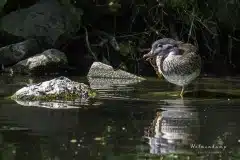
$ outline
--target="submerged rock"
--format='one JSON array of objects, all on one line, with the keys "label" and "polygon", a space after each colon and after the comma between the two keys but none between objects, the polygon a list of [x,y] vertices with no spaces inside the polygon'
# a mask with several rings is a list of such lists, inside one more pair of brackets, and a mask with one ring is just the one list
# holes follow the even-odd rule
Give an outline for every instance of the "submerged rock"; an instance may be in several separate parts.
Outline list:
[{"label": "submerged rock", "polygon": [[117,79],[134,79],[140,82],[141,81],[146,80],[143,78],[135,75],[119,69],[118,70],[114,70],[113,67],[100,62],[94,62],[91,67],[88,73],[87,77],[92,78],[100,78]]},{"label": "submerged rock", "polygon": [[0,48],[0,64],[3,65],[11,65],[18,62],[23,59],[27,58],[41,52],[41,48],[39,45],[38,41],[34,39],[30,39],[19,43],[13,44]]},{"label": "submerged rock", "polygon": [[65,77],[59,77],[54,79],[36,84],[25,87],[24,87],[19,90],[13,95],[12,95],[11,99],[18,101],[45,101],[64,100],[64,101],[71,100],[85,100],[91,97],[95,97],[95,94],[88,85],[81,83],[73,81]]},{"label": "submerged rock", "polygon": [[28,74],[32,74],[43,75],[49,73],[55,73],[62,70],[60,69],[63,68],[68,64],[66,55],[62,52],[56,49],[48,49],[41,53],[27,59],[21,61],[11,67],[14,73]]},{"label": "submerged rock", "polygon": [[65,35],[63,36],[68,36],[76,32],[79,28],[81,21],[82,11],[71,6],[72,7],[62,5],[61,6],[57,0],[49,0],[45,1],[42,1],[28,8],[13,12],[5,16],[1,20],[1,29],[6,32],[13,35],[26,38],[31,37],[40,37],[44,38],[47,44],[52,45],[58,40],[60,36]]}]

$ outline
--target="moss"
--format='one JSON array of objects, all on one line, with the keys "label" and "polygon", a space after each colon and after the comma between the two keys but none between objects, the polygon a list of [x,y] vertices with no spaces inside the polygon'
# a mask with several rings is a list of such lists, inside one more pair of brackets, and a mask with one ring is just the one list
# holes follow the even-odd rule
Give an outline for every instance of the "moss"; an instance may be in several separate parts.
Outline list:
[{"label": "moss", "polygon": [[71,101],[69,100],[74,100],[80,97],[78,96],[80,95],[69,93],[63,93],[58,95],[54,94],[46,95],[36,97],[32,97],[29,99],[34,101],[37,100],[51,101],[54,100],[67,100]]},{"label": "moss", "polygon": [[11,100],[12,98],[12,96],[8,96],[3,98],[6,100]]},{"label": "moss", "polygon": [[[240,98],[240,92],[238,91],[231,91],[231,93],[223,92],[222,92],[218,90],[212,90],[208,89],[206,90],[189,91],[185,91],[183,97],[186,98],[192,98],[190,97],[199,98],[226,98],[233,99]],[[142,98],[146,97],[159,98],[157,97],[164,98],[174,98],[179,97],[180,99],[179,93],[180,95],[180,91],[172,91],[166,92],[162,91],[164,92],[152,92],[142,95]]]},{"label": "moss", "polygon": [[88,92],[88,96],[91,98],[95,98],[97,95],[97,91],[92,89],[91,88]]},{"label": "moss", "polygon": [[222,92],[218,90],[209,89],[205,90],[191,91],[189,91],[185,92],[184,95],[186,97],[190,97],[205,98],[232,98],[230,99],[240,98],[240,92],[234,91],[236,92],[232,91],[230,92],[232,93],[227,93],[226,91],[224,92],[225,91]]},{"label": "moss", "polygon": [[141,98],[145,98],[149,99],[149,97],[154,98],[152,99],[167,98],[172,98],[181,97],[179,96],[180,92],[178,91],[173,91],[165,92],[161,91],[163,92],[151,92],[144,94],[140,95]]}]

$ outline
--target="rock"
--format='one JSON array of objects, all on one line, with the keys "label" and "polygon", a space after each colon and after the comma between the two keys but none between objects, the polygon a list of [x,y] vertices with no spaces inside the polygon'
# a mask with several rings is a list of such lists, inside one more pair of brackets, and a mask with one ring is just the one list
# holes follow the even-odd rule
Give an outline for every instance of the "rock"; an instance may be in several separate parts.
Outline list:
[{"label": "rock", "polygon": [[4,31],[0,30],[0,36],[1,34],[0,39],[0,44],[1,44],[0,46],[2,47],[6,46],[10,44],[13,44],[21,42],[26,40],[26,38],[21,37],[10,34]]},{"label": "rock", "polygon": [[69,79],[65,77],[59,77],[54,79],[36,84],[31,85],[20,89],[13,95],[12,94],[11,99],[18,101],[45,101],[64,100],[62,101],[71,100],[85,100],[91,97],[94,97],[95,93],[91,90],[89,86],[82,83],[76,82]]},{"label": "rock", "polygon": [[11,67],[14,73],[28,74],[32,74],[43,75],[49,73],[55,73],[59,71],[60,71],[61,67],[64,68],[64,66],[67,66],[67,59],[66,55],[62,52],[56,49],[48,49],[41,53],[27,59],[21,61]]},{"label": "rock", "polygon": [[47,44],[53,45],[58,39],[61,35],[70,36],[71,34],[76,32],[79,28],[81,20],[82,11],[71,6],[62,5],[61,6],[57,0],[49,0],[47,1],[42,1],[28,8],[13,12],[3,17],[1,21],[1,27],[0,25],[1,30],[13,35],[22,37],[26,38],[31,37],[44,37]]},{"label": "rock", "polygon": [[139,77],[135,75],[119,69],[120,70],[114,70],[112,66],[107,65],[100,62],[94,62],[91,67],[88,73],[87,77],[94,78],[102,78],[119,79],[134,79],[138,81],[139,82],[145,80],[144,78],[140,77]]},{"label": "rock", "polygon": [[30,39],[19,43],[13,44],[0,48],[0,64],[5,65],[11,65],[16,63],[23,59],[27,58],[41,52],[41,48],[38,43],[37,40],[33,39]]},{"label": "rock", "polygon": [[117,70],[115,71],[112,66],[107,65],[100,62],[94,62],[91,67],[87,76],[89,84],[92,89],[97,89],[98,91],[98,96],[102,98],[127,98],[133,91],[134,93],[134,87],[127,85],[132,85],[140,82],[146,79],[140,77],[122,70]]}]

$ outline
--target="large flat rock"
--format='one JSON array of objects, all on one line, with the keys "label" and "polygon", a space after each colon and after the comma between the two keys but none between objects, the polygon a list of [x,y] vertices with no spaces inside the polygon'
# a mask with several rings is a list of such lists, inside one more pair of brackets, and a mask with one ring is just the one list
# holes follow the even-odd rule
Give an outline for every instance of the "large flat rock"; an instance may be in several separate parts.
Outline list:
[{"label": "large flat rock", "polygon": [[146,80],[143,78],[135,75],[119,69],[118,70],[114,70],[114,68],[112,66],[104,64],[105,63],[98,62],[94,62],[91,67],[88,73],[87,77],[94,78],[100,78],[117,79],[134,79],[140,81]]}]

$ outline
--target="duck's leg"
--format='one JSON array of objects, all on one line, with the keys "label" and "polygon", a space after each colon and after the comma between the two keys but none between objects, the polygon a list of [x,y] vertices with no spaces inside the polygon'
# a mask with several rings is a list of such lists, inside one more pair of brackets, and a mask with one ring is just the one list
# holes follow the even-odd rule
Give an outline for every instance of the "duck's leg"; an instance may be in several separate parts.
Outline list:
[{"label": "duck's leg", "polygon": [[181,98],[183,98],[184,88],[184,86],[182,86],[182,89],[180,94]]},{"label": "duck's leg", "polygon": [[158,72],[160,71],[156,71],[156,73],[159,79],[163,78],[162,77],[162,74],[160,73]]}]

